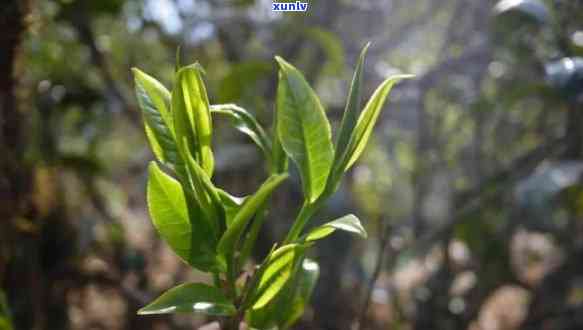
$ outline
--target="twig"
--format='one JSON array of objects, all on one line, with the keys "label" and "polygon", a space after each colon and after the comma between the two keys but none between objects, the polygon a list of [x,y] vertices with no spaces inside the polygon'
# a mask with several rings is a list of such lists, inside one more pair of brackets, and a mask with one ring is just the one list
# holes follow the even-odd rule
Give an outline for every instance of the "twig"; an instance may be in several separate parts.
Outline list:
[{"label": "twig", "polygon": [[375,266],[373,273],[367,284],[363,303],[357,319],[356,329],[363,329],[367,319],[366,314],[369,308],[373,291],[382,269],[388,248],[393,227],[386,221],[380,219],[379,227],[385,227],[380,230],[380,239]]},{"label": "twig", "polygon": [[416,256],[424,253],[436,242],[440,240],[457,225],[465,220],[468,215],[478,210],[488,201],[498,196],[500,192],[515,184],[520,179],[527,175],[542,162],[550,157],[560,153],[566,139],[565,137],[561,137],[538,147],[517,159],[505,169],[495,174],[484,181],[469,193],[459,195],[465,195],[465,198],[459,198],[456,204],[459,205],[452,218],[443,226],[421,238],[413,249]]}]

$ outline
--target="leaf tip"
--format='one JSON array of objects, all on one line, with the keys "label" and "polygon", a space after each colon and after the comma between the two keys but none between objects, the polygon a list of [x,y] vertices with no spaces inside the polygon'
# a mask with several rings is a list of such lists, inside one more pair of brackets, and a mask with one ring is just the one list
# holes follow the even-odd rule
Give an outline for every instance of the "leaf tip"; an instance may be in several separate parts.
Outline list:
[{"label": "leaf tip", "polygon": [[131,70],[132,73],[134,78],[136,81],[137,84],[138,82],[138,80],[141,79],[145,79],[143,78],[147,75],[145,73],[136,67],[132,67]]},{"label": "leaf tip", "polygon": [[285,69],[288,65],[289,67],[290,65],[286,60],[279,56],[277,54],[274,58],[278,64],[281,70]]},{"label": "leaf tip", "polygon": [[397,74],[392,77],[393,80],[397,80],[398,81],[408,79],[412,79],[416,77],[416,75],[412,74]]},{"label": "leaf tip", "polygon": [[362,56],[366,55],[366,53],[367,53],[369,49],[372,44],[371,40],[370,42],[369,40],[364,46],[361,52]]}]

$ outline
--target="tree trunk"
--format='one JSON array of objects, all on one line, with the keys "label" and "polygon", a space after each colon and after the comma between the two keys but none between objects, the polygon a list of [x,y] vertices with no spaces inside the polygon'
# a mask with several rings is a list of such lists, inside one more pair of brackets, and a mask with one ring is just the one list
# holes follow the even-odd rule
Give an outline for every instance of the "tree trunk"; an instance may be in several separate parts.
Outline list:
[{"label": "tree trunk", "polygon": [[[18,85],[22,58],[21,47],[26,27],[26,21],[31,5],[30,0],[5,0],[0,7],[0,78],[0,279],[1,291],[5,291],[11,311],[15,329],[67,329],[66,300],[66,286],[58,271],[64,264],[60,262],[73,253],[70,227],[66,223],[63,210],[56,202],[56,170],[50,167],[39,167],[26,156],[32,141],[28,139],[31,123],[31,114],[19,101]],[[34,184],[41,181],[45,184],[40,185]]]}]

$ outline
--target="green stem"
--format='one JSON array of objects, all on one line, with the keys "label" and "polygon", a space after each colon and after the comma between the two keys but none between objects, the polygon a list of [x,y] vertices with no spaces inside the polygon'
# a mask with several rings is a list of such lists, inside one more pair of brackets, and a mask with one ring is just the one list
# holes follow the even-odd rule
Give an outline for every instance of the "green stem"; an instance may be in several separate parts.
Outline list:
[{"label": "green stem", "polygon": [[243,243],[240,256],[239,255],[238,268],[243,267],[245,263],[250,256],[265,219],[266,217],[266,212],[268,201],[266,201],[259,209],[248,233],[246,238]]},{"label": "green stem", "polygon": [[239,326],[239,307],[237,303],[238,300],[236,288],[236,276],[235,261],[235,257],[232,252],[228,257],[227,269],[226,278],[226,288],[227,296],[231,298],[237,308],[237,312],[234,316],[229,318],[226,322],[224,326],[226,330],[238,330]]},{"label": "green stem", "polygon": [[305,201],[301,208],[299,213],[290,230],[283,244],[289,244],[296,240],[301,234],[303,229],[309,220],[313,215],[318,208],[319,208],[320,204],[319,199],[312,203]]}]

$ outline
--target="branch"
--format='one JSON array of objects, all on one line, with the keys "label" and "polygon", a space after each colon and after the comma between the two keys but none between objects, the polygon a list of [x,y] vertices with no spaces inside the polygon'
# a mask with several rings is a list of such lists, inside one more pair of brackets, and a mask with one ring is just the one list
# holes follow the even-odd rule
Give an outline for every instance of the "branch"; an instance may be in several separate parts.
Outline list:
[{"label": "branch", "polygon": [[538,147],[522,156],[517,159],[505,169],[493,175],[485,180],[474,189],[463,193],[459,193],[455,203],[457,210],[449,222],[432,232],[424,236],[418,241],[413,249],[414,255],[419,255],[423,254],[444,237],[457,225],[467,219],[467,216],[479,210],[488,202],[495,198],[500,196],[501,192],[510,188],[519,180],[529,174],[541,163],[548,158],[555,157],[561,153],[567,137],[561,137]]},{"label": "branch", "polygon": [[[393,227],[389,224],[385,224],[384,228],[380,228],[379,246],[375,263],[375,267],[372,275],[367,284],[366,290],[363,303],[357,319],[356,329],[361,329],[365,328],[366,314],[369,308],[373,291],[384,264],[385,256],[390,245],[390,238]],[[382,219],[378,219],[379,227],[383,227],[382,223],[387,223]]]}]

